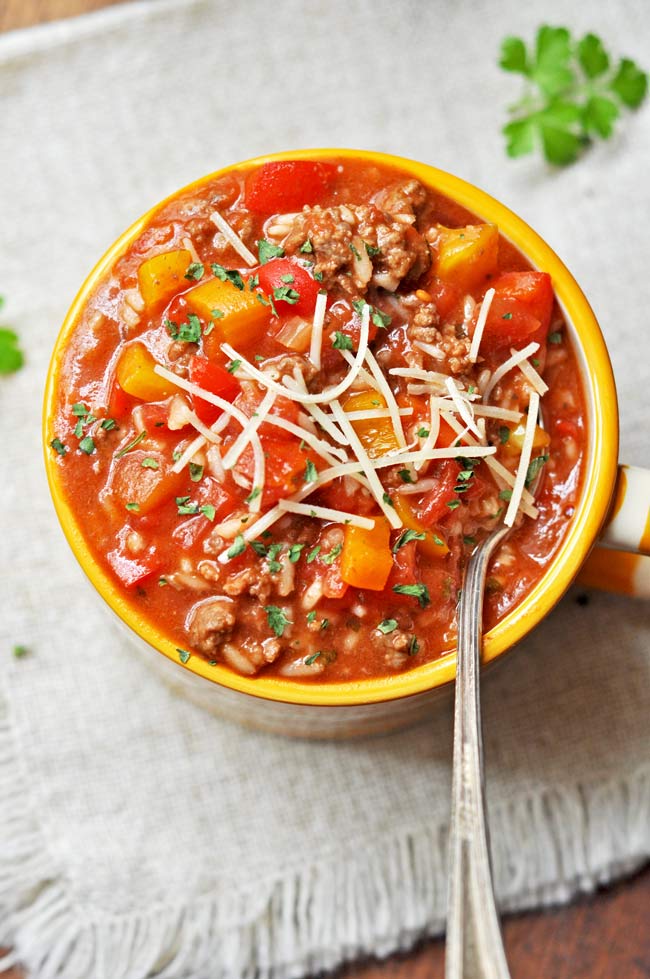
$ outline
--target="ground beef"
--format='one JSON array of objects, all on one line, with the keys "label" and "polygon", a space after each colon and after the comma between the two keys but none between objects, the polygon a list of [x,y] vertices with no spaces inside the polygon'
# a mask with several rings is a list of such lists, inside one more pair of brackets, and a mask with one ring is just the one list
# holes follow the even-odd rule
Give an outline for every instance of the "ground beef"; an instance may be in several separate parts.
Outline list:
[{"label": "ground beef", "polygon": [[217,648],[229,638],[236,623],[235,604],[226,597],[214,597],[197,603],[193,606],[188,615],[186,629],[190,644],[193,648],[208,656],[214,655]]},{"label": "ground beef", "polygon": [[314,263],[314,271],[322,277],[324,287],[329,290],[336,286],[346,293],[353,294],[365,290],[369,280],[359,272],[361,263],[366,261],[361,249],[367,245],[371,253],[379,248],[379,254],[370,254],[372,269],[372,283],[393,292],[402,283],[414,282],[430,267],[430,253],[425,239],[408,223],[374,205],[339,205],[328,208],[306,207],[294,220],[290,231],[283,244],[286,254],[300,254],[300,249],[308,239],[312,248],[310,255]]},{"label": "ground beef", "polygon": [[414,178],[391,185],[380,192],[375,198],[375,202],[383,211],[393,215],[398,215],[409,218],[414,222],[417,213],[426,201],[426,191],[423,185]]}]

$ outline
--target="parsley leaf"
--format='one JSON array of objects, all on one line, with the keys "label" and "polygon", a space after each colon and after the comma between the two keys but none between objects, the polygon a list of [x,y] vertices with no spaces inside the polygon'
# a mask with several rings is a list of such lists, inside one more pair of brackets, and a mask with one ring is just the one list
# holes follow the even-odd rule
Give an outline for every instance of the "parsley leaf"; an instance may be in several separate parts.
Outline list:
[{"label": "parsley leaf", "polygon": [[310,460],[308,460],[306,465],[304,477],[304,482],[308,483],[312,482],[316,480],[318,476],[318,472],[316,467],[314,463]]},{"label": "parsley leaf", "polygon": [[6,328],[0,328],[0,374],[8,374],[16,372],[23,366],[24,360],[24,355],[18,345],[18,336],[13,330]]},{"label": "parsley leaf", "polygon": [[67,451],[67,446],[61,442],[61,440],[56,436],[50,443],[51,448],[53,448],[60,456],[64,456]]},{"label": "parsley leaf", "polygon": [[565,27],[542,25],[529,49],[522,38],[509,36],[502,41],[499,65],[506,71],[520,75],[525,79],[527,87],[522,99],[509,109],[513,118],[503,128],[507,154],[513,158],[528,154],[540,146],[547,162],[560,166],[573,162],[594,137],[610,138],[621,106],[636,109],[647,95],[648,75],[631,59],[623,58],[613,68],[610,56],[599,37],[591,32],[575,40]]},{"label": "parsley leaf", "polygon": [[235,270],[229,270],[217,263],[211,263],[211,269],[216,278],[220,279],[222,281],[230,281],[237,289],[242,290],[244,289],[244,281],[239,271]]},{"label": "parsley leaf", "polygon": [[282,257],[284,256],[284,251],[282,247],[274,244],[265,239],[260,239],[257,243],[259,261],[261,265],[265,264],[273,258]]},{"label": "parsley leaf", "polygon": [[332,341],[332,345],[334,349],[347,350],[353,350],[353,342],[351,337],[347,334],[340,331],[335,331]]},{"label": "parsley leaf", "polygon": [[508,426],[500,426],[498,430],[499,440],[501,444],[506,444],[509,440],[511,434],[511,430]]},{"label": "parsley leaf", "polygon": [[313,246],[310,240],[308,239],[299,247],[299,252],[305,254],[309,254],[313,253]]},{"label": "parsley leaf", "polygon": [[428,589],[424,584],[399,584],[393,586],[393,591],[398,594],[403,594],[416,598],[421,608],[425,608],[429,605],[431,601]]},{"label": "parsley leaf", "polygon": [[272,605],[264,606],[264,610],[267,615],[268,625],[277,637],[282,637],[286,626],[291,624],[291,620],[287,618],[282,609],[277,606]]},{"label": "parsley leaf", "polygon": [[325,565],[332,565],[336,559],[342,551],[342,544],[336,544],[328,554],[320,556],[322,561]]},{"label": "parsley leaf", "polygon": [[146,430],[142,430],[137,436],[122,449],[115,453],[115,459],[121,459],[126,454],[132,450],[146,438],[147,434]]},{"label": "parsley leaf", "polygon": [[385,635],[389,634],[396,630],[398,626],[398,623],[396,619],[390,618],[392,619],[386,619],[379,623],[377,627],[378,631]]},{"label": "parsley leaf", "polygon": [[176,648],[176,652],[178,653],[179,659],[181,663],[186,664],[190,658],[191,655],[190,652],[180,648]]},{"label": "parsley leaf", "polygon": [[79,443],[79,450],[86,454],[91,455],[95,450],[95,444],[93,439],[89,436],[85,436]]},{"label": "parsley leaf", "polygon": [[411,541],[416,540],[423,540],[427,537],[424,532],[420,532],[412,529],[407,529],[400,533],[400,534],[393,545],[392,550],[394,554],[400,549]]},{"label": "parsley leaf", "polygon": [[246,548],[246,543],[242,534],[240,533],[236,536],[232,545],[227,552],[227,558],[233,558],[243,553]]},{"label": "parsley leaf", "polygon": [[543,454],[531,460],[528,467],[525,482],[526,487],[530,486],[535,480],[544,464],[549,460],[549,454]]},{"label": "parsley leaf", "polygon": [[198,281],[204,276],[204,265],[199,262],[192,262],[188,267],[184,275],[185,279]]},{"label": "parsley leaf", "polygon": [[300,298],[300,294],[294,289],[287,285],[284,285],[273,289],[273,296],[275,300],[287,302],[287,303],[292,305],[297,303]]},{"label": "parsley leaf", "polygon": [[203,465],[191,462],[189,464],[189,470],[190,480],[194,482],[198,482],[202,479],[204,471]]}]

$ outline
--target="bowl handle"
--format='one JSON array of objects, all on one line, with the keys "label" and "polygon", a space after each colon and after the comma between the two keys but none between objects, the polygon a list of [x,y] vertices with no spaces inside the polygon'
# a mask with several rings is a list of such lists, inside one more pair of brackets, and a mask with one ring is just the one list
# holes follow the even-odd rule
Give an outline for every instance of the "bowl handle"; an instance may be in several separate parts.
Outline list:
[{"label": "bowl handle", "polygon": [[620,465],[611,507],[604,524],[599,543],[593,550],[579,573],[577,582],[585,586],[641,597],[650,597],[650,470]]}]

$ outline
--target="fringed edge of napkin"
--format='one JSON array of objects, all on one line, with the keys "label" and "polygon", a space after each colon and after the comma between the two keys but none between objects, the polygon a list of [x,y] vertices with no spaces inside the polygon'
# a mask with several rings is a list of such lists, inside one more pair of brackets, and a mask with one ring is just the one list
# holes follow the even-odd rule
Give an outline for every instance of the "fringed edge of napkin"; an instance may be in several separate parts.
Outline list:
[{"label": "fringed edge of napkin", "polygon": [[[347,852],[256,883],[254,887],[235,893],[229,881],[221,894],[199,895],[185,907],[160,904],[129,916],[78,905],[70,882],[52,858],[30,802],[29,784],[6,706],[0,701],[0,943],[15,949],[0,967],[20,961],[33,977],[52,979],[178,979],[198,976],[223,979],[297,979],[363,955],[382,956],[405,949],[424,936],[440,934],[445,922],[431,913],[445,904],[447,826],[411,827],[381,839],[363,853]],[[501,823],[500,843],[493,857],[500,872],[496,882],[502,910],[519,910],[569,899],[642,865],[650,849],[650,769],[648,765],[629,777],[522,797],[491,811],[491,820]]]}]

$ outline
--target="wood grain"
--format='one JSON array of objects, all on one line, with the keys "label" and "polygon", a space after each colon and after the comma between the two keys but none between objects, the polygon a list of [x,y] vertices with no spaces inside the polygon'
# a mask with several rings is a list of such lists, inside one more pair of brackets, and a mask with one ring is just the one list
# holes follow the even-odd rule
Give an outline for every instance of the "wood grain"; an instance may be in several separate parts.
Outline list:
[{"label": "wood grain", "polygon": [[[513,979],[648,979],[650,975],[650,867],[630,882],[623,883],[567,908],[512,917],[504,923],[505,942]],[[356,963],[339,971],[336,979],[443,979],[444,961],[443,942],[427,942],[412,953],[391,957],[381,962]],[[0,0],[0,32],[88,12],[115,4],[121,0]],[[26,979],[20,968],[0,973],[0,979]]]},{"label": "wood grain", "polygon": [[28,27],[36,24],[78,15],[97,10],[104,7],[113,5],[124,0],[0,0],[0,31],[7,31],[12,29]]}]

